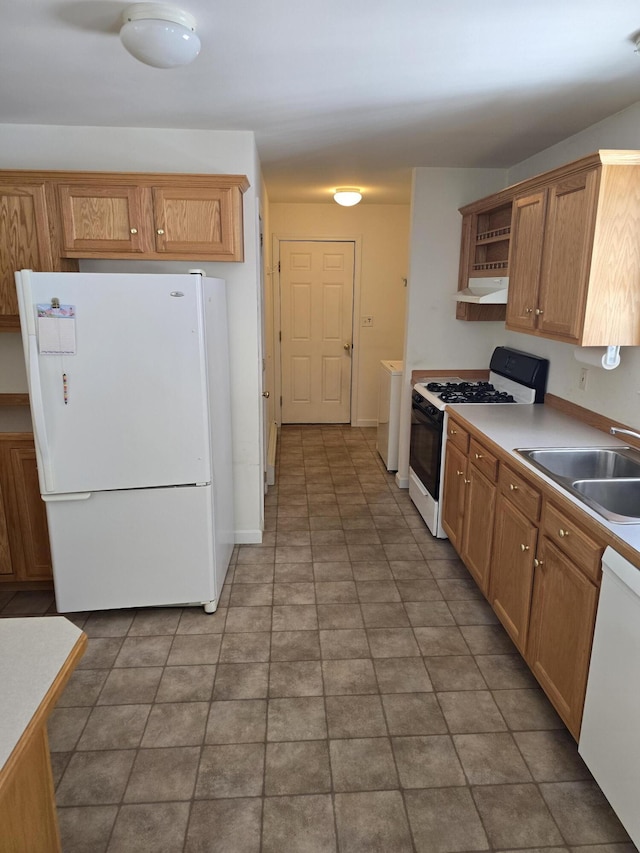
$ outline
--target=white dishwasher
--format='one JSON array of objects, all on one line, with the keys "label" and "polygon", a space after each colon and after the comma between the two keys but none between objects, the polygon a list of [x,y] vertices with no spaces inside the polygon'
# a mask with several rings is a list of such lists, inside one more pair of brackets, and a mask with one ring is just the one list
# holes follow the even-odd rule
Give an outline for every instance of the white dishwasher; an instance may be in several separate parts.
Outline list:
[{"label": "white dishwasher", "polygon": [[403,369],[403,360],[398,360],[381,362],[380,369],[378,408],[378,422],[376,447],[388,471],[396,471],[398,467],[399,435],[400,419],[400,405]]},{"label": "white dishwasher", "polygon": [[636,846],[640,846],[640,570],[612,549],[606,548],[603,558],[603,574],[579,745],[579,752]]}]

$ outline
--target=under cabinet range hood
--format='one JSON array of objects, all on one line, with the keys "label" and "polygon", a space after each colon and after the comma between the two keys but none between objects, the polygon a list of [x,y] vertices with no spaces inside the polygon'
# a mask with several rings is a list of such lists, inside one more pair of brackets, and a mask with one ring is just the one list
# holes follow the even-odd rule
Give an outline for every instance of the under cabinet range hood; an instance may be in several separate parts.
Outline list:
[{"label": "under cabinet range hood", "polygon": [[467,287],[459,291],[454,295],[457,302],[467,302],[483,304],[506,304],[507,299],[509,277],[488,278],[484,277],[479,277],[475,278],[469,278]]}]

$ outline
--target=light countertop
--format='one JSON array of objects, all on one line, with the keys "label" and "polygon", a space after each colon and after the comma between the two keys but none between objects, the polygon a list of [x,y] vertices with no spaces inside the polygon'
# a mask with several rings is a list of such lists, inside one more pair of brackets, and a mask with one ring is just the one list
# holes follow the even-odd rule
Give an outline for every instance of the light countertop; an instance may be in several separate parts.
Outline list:
[{"label": "light countertop", "polygon": [[635,551],[635,564],[640,568],[640,524],[618,524],[608,521],[529,463],[524,457],[514,451],[517,448],[556,447],[608,447],[629,446],[624,442],[546,405],[523,405],[505,406],[493,404],[451,405],[446,410],[453,414],[458,413],[470,424],[530,471],[533,479],[537,478],[549,484],[560,492],[579,509],[594,520],[603,530],[603,535],[612,534],[611,545],[616,548],[616,538]]},{"label": "light countertop", "polygon": [[2,769],[61,670],[82,634],[80,629],[64,617],[50,617],[8,618],[0,619],[0,771]]}]

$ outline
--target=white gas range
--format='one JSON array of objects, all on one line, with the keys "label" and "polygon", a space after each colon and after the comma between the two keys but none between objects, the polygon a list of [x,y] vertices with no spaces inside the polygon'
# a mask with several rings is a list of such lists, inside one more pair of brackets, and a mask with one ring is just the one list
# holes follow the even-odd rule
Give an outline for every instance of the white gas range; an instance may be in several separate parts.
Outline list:
[{"label": "white gas range", "polygon": [[412,409],[409,480],[409,494],[433,535],[440,538],[447,538],[440,522],[441,488],[441,473],[445,450],[444,424],[447,405],[479,405],[530,404],[543,402],[548,370],[548,360],[505,347],[497,347],[491,357],[489,381],[469,381],[456,377],[437,377],[415,384],[412,394]]}]

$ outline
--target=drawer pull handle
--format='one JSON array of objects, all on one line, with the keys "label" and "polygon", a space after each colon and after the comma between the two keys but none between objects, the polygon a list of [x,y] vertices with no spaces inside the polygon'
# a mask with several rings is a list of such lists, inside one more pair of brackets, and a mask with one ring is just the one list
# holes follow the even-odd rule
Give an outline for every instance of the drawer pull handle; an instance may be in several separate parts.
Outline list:
[{"label": "drawer pull handle", "polygon": [[544,565],[544,561],[543,561],[536,558],[534,560],[534,565],[537,569],[537,567],[541,567]]},{"label": "drawer pull handle", "polygon": [[475,459],[480,459],[484,458],[483,454],[475,453]]},{"label": "drawer pull handle", "polygon": [[560,528],[558,532],[559,536],[562,538],[568,537],[569,535],[569,531],[564,529]]},{"label": "drawer pull handle", "polygon": [[136,228],[132,228],[131,227],[130,232],[132,235],[136,235],[138,233],[138,229]]},{"label": "drawer pull handle", "polygon": [[524,552],[528,551],[530,548],[528,545],[522,544],[520,546],[521,551]]},{"label": "drawer pull handle", "polygon": [[510,491],[516,491],[518,490],[518,486],[511,483],[509,487]]}]

